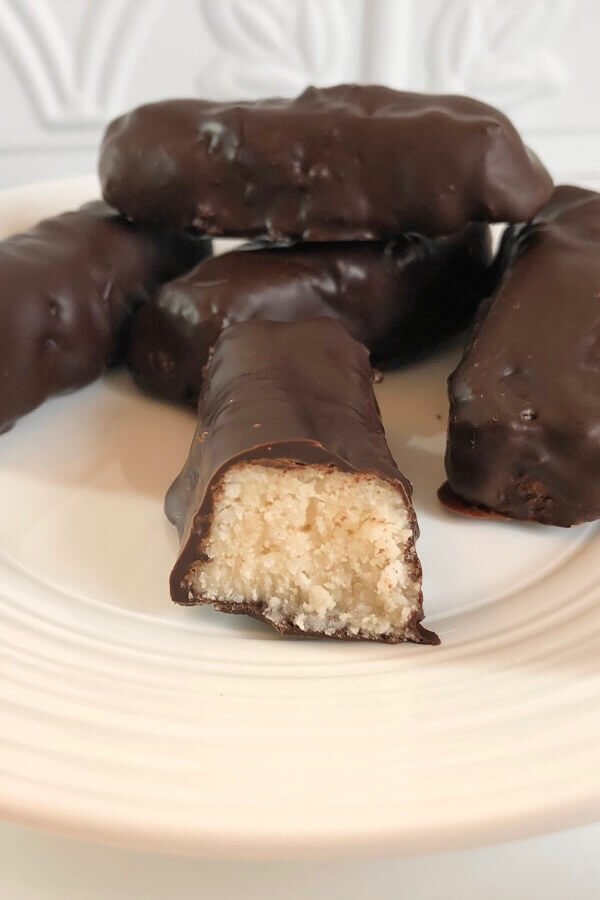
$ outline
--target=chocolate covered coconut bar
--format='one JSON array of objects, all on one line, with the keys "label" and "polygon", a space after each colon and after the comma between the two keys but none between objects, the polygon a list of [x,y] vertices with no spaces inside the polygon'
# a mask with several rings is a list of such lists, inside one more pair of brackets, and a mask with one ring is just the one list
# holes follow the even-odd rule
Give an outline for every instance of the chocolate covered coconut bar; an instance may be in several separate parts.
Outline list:
[{"label": "chocolate covered coconut bar", "polygon": [[557,526],[569,526],[600,518],[600,194],[572,186],[560,186],[533,222],[508,230],[500,252],[505,272],[495,294],[485,303],[463,359],[449,380],[450,414],[446,458],[447,483],[440,492],[441,499],[456,510],[477,515],[495,514]]},{"label": "chocolate covered coconut bar", "polygon": [[173,278],[192,266],[210,251],[210,242],[197,240],[164,228],[134,226],[102,202],[93,202],[77,210],[46,219],[28,231],[8,238],[0,243],[0,430],[5,430],[52,395],[73,390],[92,381],[119,359],[125,330],[134,309],[149,299],[164,281]]},{"label": "chocolate covered coconut bar", "polygon": [[182,276],[164,285],[154,298],[134,315],[126,356],[137,383],[148,392],[174,402],[196,405],[207,355],[222,329],[233,323],[257,318],[285,321],[324,316],[340,319],[352,336],[366,344],[376,365],[413,360],[470,324],[477,307],[490,288],[491,229],[484,223],[470,223],[460,233],[438,239],[409,233],[388,242],[303,243],[287,246],[257,243],[208,259]]},{"label": "chocolate covered coconut bar", "polygon": [[368,351],[351,337],[338,321],[322,318],[290,323],[254,321],[230,326],[220,335],[207,368],[199,404],[199,422],[186,464],[166,496],[166,514],[181,532],[181,550],[171,576],[172,599],[182,605],[209,604],[224,612],[249,614],[270,624],[281,633],[390,642],[436,642],[436,636],[422,628],[421,568],[415,549],[417,526],[409,482],[400,472],[389,451],[372,385]]},{"label": "chocolate covered coconut bar", "polygon": [[111,122],[103,139],[99,168],[105,199],[133,220],[164,223],[216,235],[321,240],[386,239],[410,231],[436,236],[456,233],[471,220],[518,222],[535,214],[551,194],[552,180],[536,156],[528,151],[508,117],[495,108],[469,97],[400,92],[383,86],[346,85],[307,89],[297,98],[223,103],[194,99],[172,100],[144,105]]}]

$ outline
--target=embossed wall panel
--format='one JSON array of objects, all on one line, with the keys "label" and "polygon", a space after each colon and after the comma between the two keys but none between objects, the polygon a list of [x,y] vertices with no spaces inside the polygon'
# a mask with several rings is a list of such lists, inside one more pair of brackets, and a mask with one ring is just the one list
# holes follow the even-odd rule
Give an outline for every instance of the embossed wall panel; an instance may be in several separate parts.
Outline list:
[{"label": "embossed wall panel", "polygon": [[599,81],[595,44],[600,28],[600,4],[595,0],[0,0],[0,95],[4,120],[0,138],[0,186],[88,171],[95,166],[97,144],[105,121],[129,106],[159,97],[196,94],[226,99],[297,93],[306,83],[329,84],[345,80],[377,81],[411,89],[470,93],[505,108],[558,177],[600,177],[600,106],[597,101]]}]

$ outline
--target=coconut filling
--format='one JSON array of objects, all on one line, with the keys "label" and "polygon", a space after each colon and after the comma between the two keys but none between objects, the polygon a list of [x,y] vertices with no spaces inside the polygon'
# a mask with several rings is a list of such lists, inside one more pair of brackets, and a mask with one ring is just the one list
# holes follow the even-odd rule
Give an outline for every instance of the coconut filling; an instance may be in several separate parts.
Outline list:
[{"label": "coconut filling", "polygon": [[369,637],[390,636],[401,637],[420,607],[420,571],[412,544],[413,535],[407,504],[401,492],[373,475],[355,475],[324,466],[300,466],[289,469],[246,463],[228,468],[216,491],[210,531],[203,549],[210,559],[193,564],[187,578],[190,600],[250,603],[275,625],[292,625],[303,631]]}]

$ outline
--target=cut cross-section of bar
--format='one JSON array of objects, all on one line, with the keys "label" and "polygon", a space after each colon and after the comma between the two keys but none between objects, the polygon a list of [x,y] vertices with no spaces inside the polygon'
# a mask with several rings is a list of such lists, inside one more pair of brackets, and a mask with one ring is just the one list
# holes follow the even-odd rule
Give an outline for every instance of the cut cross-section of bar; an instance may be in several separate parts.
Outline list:
[{"label": "cut cross-section of bar", "polygon": [[301,467],[291,470],[245,462],[229,469],[217,488],[212,523],[204,549],[209,560],[192,567],[188,581],[192,598],[198,594],[212,601],[262,603],[263,615],[273,624],[332,635],[343,631],[351,636],[373,637],[403,631],[420,611],[419,567],[413,552],[406,554],[407,543],[412,540],[412,527],[406,502],[393,488],[371,475],[361,478],[323,466]]},{"label": "cut cross-section of bar", "polygon": [[295,323],[251,322],[227,328],[217,343],[204,380],[199,412],[200,420],[187,463],[167,496],[167,513],[182,532],[182,549],[171,579],[173,600],[185,604],[208,603],[223,611],[245,613],[268,622],[281,632],[353,639],[434,642],[436,637],[422,628],[421,568],[415,549],[416,523],[409,482],[402,476],[389,452],[372,388],[368,353],[334,320],[316,319]]}]

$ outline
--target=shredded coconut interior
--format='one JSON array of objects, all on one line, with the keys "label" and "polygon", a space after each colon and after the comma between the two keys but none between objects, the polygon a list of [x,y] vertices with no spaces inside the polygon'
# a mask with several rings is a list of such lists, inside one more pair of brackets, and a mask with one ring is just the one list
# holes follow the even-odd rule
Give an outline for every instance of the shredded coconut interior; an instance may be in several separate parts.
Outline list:
[{"label": "shredded coconut interior", "polygon": [[205,550],[210,561],[195,563],[189,576],[190,599],[258,604],[265,617],[275,624],[292,624],[302,631],[370,637],[401,634],[412,619],[420,604],[420,570],[414,571],[415,552],[406,553],[406,545],[412,538],[408,509],[402,494],[376,476],[345,473],[331,467],[309,466],[288,469],[245,463],[229,468],[216,492],[214,514]]}]

